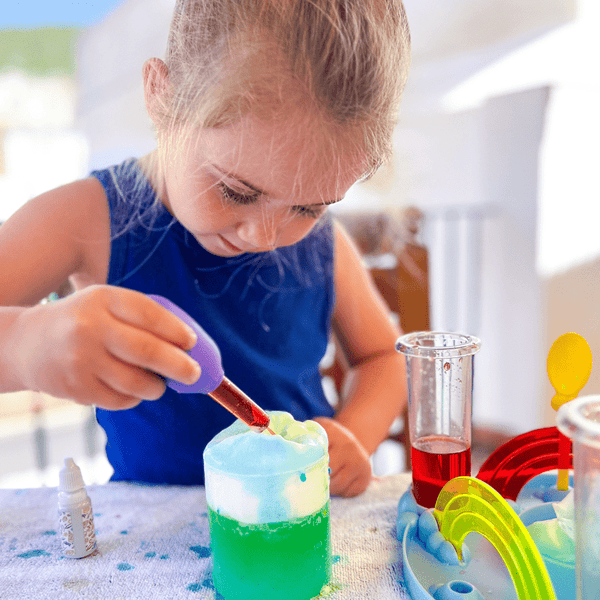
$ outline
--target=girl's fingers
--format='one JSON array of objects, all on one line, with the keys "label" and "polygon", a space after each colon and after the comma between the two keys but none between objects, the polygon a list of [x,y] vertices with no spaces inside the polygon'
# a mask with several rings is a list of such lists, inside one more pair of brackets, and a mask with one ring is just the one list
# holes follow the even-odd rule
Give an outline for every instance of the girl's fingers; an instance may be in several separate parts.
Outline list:
[{"label": "girl's fingers", "polygon": [[112,315],[116,318],[135,327],[145,330],[164,340],[184,349],[190,349],[196,344],[196,333],[180,319],[168,310],[150,298],[139,292],[120,288],[118,293],[112,294],[109,309]]},{"label": "girl's fingers", "polygon": [[115,390],[98,377],[96,377],[95,394],[95,404],[100,407],[109,410],[124,410],[132,408],[141,403],[142,399],[134,396],[120,393]]},{"label": "girl's fingers", "polygon": [[120,326],[112,328],[106,332],[105,346],[107,351],[122,362],[142,368],[165,377],[187,384],[195,383],[200,375],[200,366],[187,353],[173,344],[163,340],[149,332],[122,322]]},{"label": "girl's fingers", "polygon": [[[356,469],[350,468],[346,463],[337,471],[336,475],[331,477],[331,494],[345,497],[349,497],[357,494],[360,487],[359,485],[361,477],[360,473],[356,473]],[[358,490],[354,493],[352,493],[354,489]]]},{"label": "girl's fingers", "polygon": [[111,389],[119,394],[129,397],[147,400],[157,400],[164,394],[166,386],[164,380],[157,375],[146,370],[124,362],[112,355],[107,355],[102,367],[98,367],[99,379]]},{"label": "girl's fingers", "polygon": [[92,374],[79,382],[77,389],[72,389],[58,390],[56,396],[67,398],[83,405],[94,405],[109,410],[121,410],[133,408],[142,402],[143,398],[139,397],[135,394],[125,393],[115,390],[111,384],[106,382],[101,375]]},{"label": "girl's fingers", "polygon": [[332,495],[339,495],[344,486],[344,471],[345,465],[341,465],[334,471],[332,470],[330,474],[330,486]]},{"label": "girl's fingers", "polygon": [[373,477],[369,475],[364,477],[358,476],[353,479],[348,485],[346,489],[346,497],[353,497],[363,493],[367,488]]}]

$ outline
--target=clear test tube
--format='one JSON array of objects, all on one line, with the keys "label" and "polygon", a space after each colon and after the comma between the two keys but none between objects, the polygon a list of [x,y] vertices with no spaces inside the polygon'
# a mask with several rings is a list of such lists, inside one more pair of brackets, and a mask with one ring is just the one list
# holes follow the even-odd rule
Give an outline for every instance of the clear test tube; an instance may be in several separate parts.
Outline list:
[{"label": "clear test tube", "polygon": [[396,340],[396,350],[406,356],[409,412],[409,435],[411,444],[412,490],[417,503],[428,508],[433,507],[441,488],[453,477],[471,475],[471,427],[474,355],[480,350],[480,339],[460,333],[434,331],[409,333]]},{"label": "clear test tube", "polygon": [[557,412],[557,426],[562,433],[573,440],[574,493],[577,600],[598,600],[600,596],[600,395],[591,395],[577,398],[562,405]]}]

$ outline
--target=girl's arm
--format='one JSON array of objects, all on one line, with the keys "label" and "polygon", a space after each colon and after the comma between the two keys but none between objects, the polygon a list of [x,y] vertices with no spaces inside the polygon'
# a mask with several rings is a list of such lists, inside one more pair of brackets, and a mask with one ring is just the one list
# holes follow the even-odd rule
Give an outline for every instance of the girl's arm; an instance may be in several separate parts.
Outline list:
[{"label": "girl's arm", "polygon": [[345,232],[338,226],[336,240],[336,303],[333,322],[334,331],[352,370],[341,409],[335,419],[352,431],[371,455],[387,436],[391,424],[402,412],[407,403],[407,391],[404,359],[395,349],[395,342],[402,333],[390,320],[388,308],[362,264],[358,251]]},{"label": "girl's arm", "polygon": [[[362,265],[359,252],[343,229],[336,223],[335,274],[336,301],[333,318],[334,332],[351,367],[350,378],[345,387],[346,396],[341,400],[341,408],[335,418],[335,423],[328,427],[325,419],[315,419],[326,427],[331,442],[342,444],[341,435],[345,429],[350,435],[338,457],[336,447],[330,447],[332,465],[332,492],[344,495],[354,495],[364,490],[370,479],[370,466],[368,476],[363,457],[370,456],[387,436],[392,423],[402,412],[407,402],[407,391],[403,358],[395,351],[395,343],[401,332],[390,320],[388,309],[367,272]],[[353,445],[354,455],[349,457]],[[337,478],[336,467],[340,474]]]},{"label": "girl's arm", "polygon": [[[94,404],[112,409],[129,408],[144,399],[159,398],[164,391],[164,382],[159,375],[188,383],[196,381],[199,375],[198,365],[182,350],[194,346],[194,336],[177,317],[141,293],[106,285],[110,248],[109,212],[105,191],[97,179],[90,178],[55,189],[30,201],[0,227],[0,388],[0,392],[30,389],[87,404]],[[42,305],[39,301],[60,286],[70,276],[80,291],[64,299]]]},{"label": "girl's arm", "polygon": [[[23,360],[17,353],[23,334],[21,317],[27,313],[27,307],[31,307],[57,289],[70,275],[77,274],[92,281],[101,278],[102,264],[108,265],[108,245],[100,243],[103,237],[108,238],[108,211],[106,207],[101,214],[102,204],[96,200],[103,191],[98,181],[92,178],[82,181],[78,181],[47,192],[29,201],[0,227],[0,338],[4,340],[0,352],[0,392],[17,391],[25,388],[25,382],[20,380],[18,365]],[[96,223],[93,235],[96,239],[95,252],[91,252],[89,225],[92,221]]]}]

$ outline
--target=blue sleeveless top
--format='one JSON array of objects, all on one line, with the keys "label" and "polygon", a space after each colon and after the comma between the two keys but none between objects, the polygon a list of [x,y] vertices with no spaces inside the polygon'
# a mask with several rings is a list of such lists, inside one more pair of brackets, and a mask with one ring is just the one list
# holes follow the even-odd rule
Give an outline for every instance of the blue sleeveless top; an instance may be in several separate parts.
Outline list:
[{"label": "blue sleeveless top", "polygon": [[[296,244],[269,252],[220,258],[207,252],[167,210],[157,199],[153,188],[133,159],[113,167],[92,173],[104,187],[110,208],[112,237],[108,284],[165,296],[193,317],[215,341],[220,349],[225,374],[265,410],[288,410],[298,421],[334,413],[323,392],[318,365],[326,350],[334,301],[333,272],[333,237],[331,219],[325,215],[307,237]],[[158,401],[143,401],[137,407],[122,411],[96,410],[97,418],[107,435],[106,454],[115,472],[111,479],[170,484],[204,484],[202,451],[214,435],[233,422],[234,417],[208,396],[201,394],[180,394],[167,387],[165,394]]]}]

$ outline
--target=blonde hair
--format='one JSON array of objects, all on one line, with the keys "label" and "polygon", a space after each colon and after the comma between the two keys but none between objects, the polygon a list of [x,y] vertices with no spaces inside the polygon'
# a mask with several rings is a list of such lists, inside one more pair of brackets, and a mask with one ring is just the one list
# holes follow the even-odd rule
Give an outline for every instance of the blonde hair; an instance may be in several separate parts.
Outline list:
[{"label": "blonde hair", "polygon": [[357,145],[368,157],[374,168],[390,155],[393,129],[398,117],[398,110],[410,63],[410,35],[402,0],[178,0],[172,21],[165,61],[169,72],[170,92],[161,107],[159,129],[171,130],[191,124],[201,128],[225,126],[236,122],[249,112],[264,118],[285,118],[284,106],[292,100],[319,116],[320,123],[342,135],[352,130]]}]

